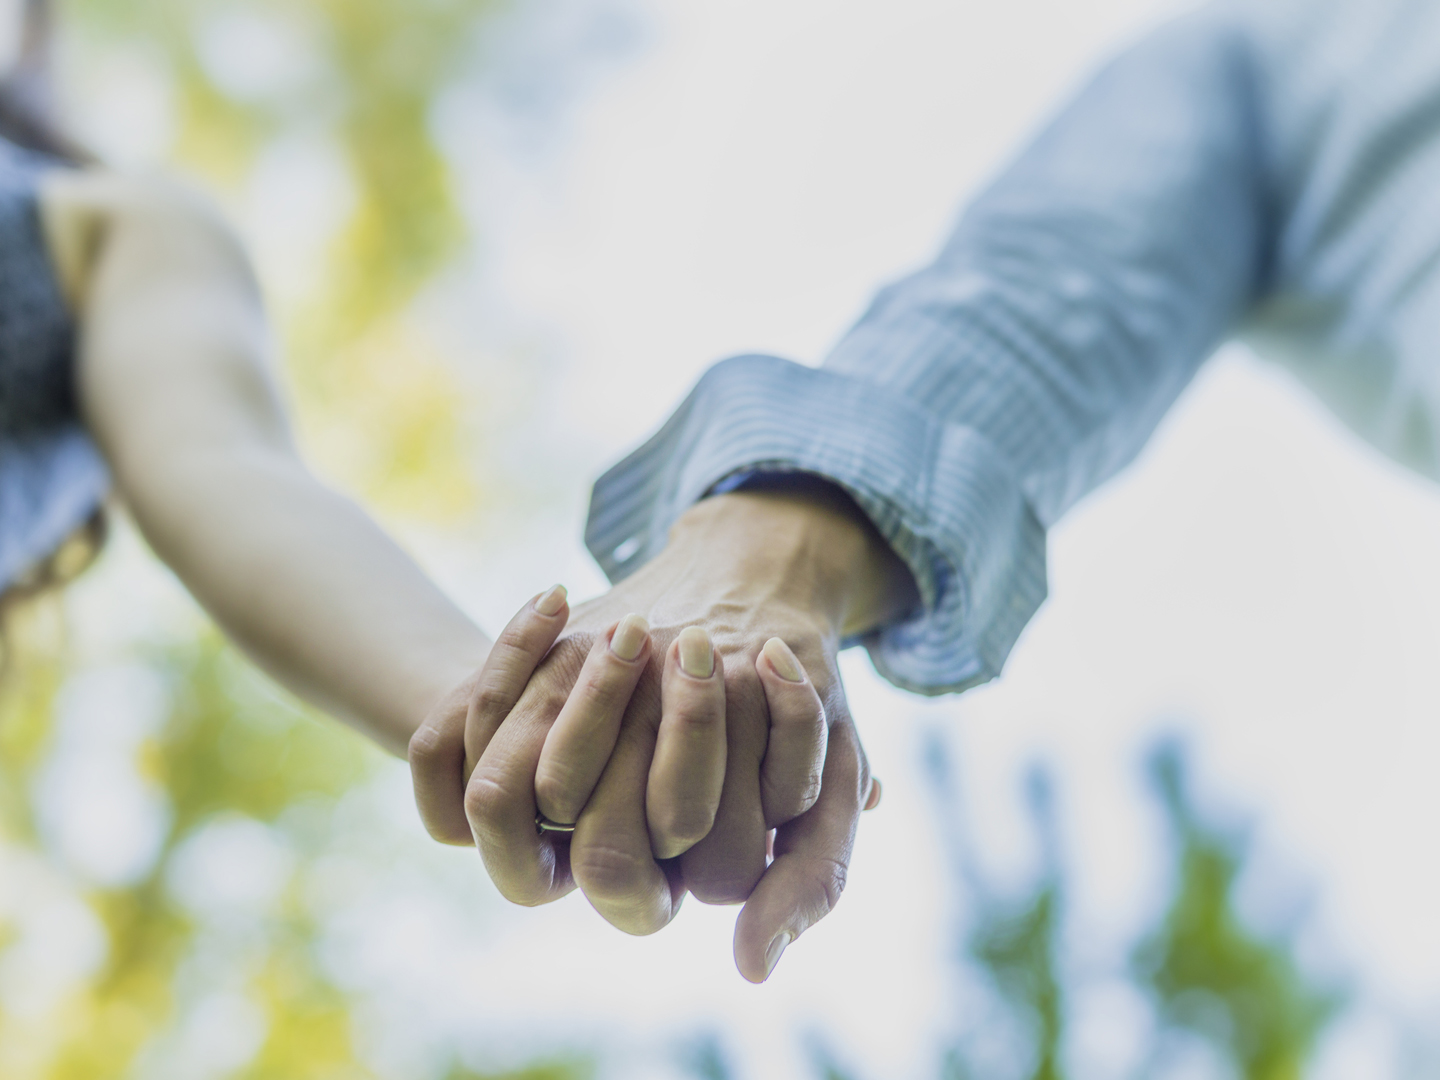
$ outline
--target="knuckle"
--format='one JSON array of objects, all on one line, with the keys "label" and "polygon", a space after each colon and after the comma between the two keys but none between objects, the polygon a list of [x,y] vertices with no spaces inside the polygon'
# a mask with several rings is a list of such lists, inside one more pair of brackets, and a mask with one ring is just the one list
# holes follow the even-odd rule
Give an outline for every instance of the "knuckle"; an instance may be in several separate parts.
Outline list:
[{"label": "knuckle", "polygon": [[822,789],[822,784],[820,779],[817,775],[809,785],[799,793],[791,820],[800,817],[814,807],[819,800]]},{"label": "knuckle", "polygon": [[766,778],[762,792],[762,801],[766,811],[765,815],[767,827],[776,828],[801,816],[813,807],[819,798],[822,786],[820,775],[812,773],[800,783],[780,783]]},{"label": "knuckle", "polygon": [[535,792],[537,803],[542,813],[556,821],[571,822],[578,818],[580,807],[575,792],[576,785],[570,770],[560,767],[552,767],[538,774],[535,783]]},{"label": "knuckle", "polygon": [[826,710],[811,686],[787,684],[783,689],[784,697],[777,703],[780,707],[771,709],[773,725],[814,735],[826,729]]},{"label": "knuckle", "polygon": [[670,807],[657,807],[652,811],[650,823],[652,830],[665,841],[666,850],[672,850],[678,846],[687,849],[706,837],[713,827],[716,809],[713,805],[691,801],[687,801]]},{"label": "knuckle", "polygon": [[465,791],[464,806],[467,818],[475,824],[495,821],[514,800],[512,792],[494,776],[477,769]]},{"label": "knuckle", "polygon": [[425,724],[416,730],[409,741],[407,749],[407,757],[413,769],[424,772],[432,770],[441,764],[446,756],[450,741],[445,738],[443,733],[435,727]]},{"label": "knuckle", "polygon": [[731,905],[743,903],[753,890],[753,882],[748,883],[724,878],[716,878],[692,882],[687,881],[690,890],[697,900],[707,905]]},{"label": "knuckle", "polygon": [[751,859],[742,855],[718,860],[695,856],[700,853],[691,851],[682,864],[687,886],[696,899],[708,905],[737,904],[747,900],[765,871],[763,851],[758,859]]},{"label": "knuckle", "polygon": [[666,711],[666,720],[684,732],[692,731],[697,734],[707,734],[723,727],[724,715],[724,701],[712,701],[708,695],[700,697],[687,697],[683,697],[678,705]]},{"label": "knuckle", "polygon": [[629,694],[626,684],[629,672],[606,666],[588,671],[577,689],[580,695],[587,705],[598,709],[608,714],[628,702]]},{"label": "knuckle", "polygon": [[646,881],[652,862],[648,853],[642,854],[631,849],[607,844],[596,844],[571,848],[571,867],[573,875],[592,899],[610,900],[623,898],[634,891]]},{"label": "knuckle", "polygon": [[469,846],[474,842],[469,833],[450,823],[432,819],[431,815],[422,812],[422,821],[429,837],[440,843],[451,846]]},{"label": "knuckle", "polygon": [[574,681],[584,664],[598,635],[587,632],[577,632],[563,638],[557,643],[546,658],[545,667],[554,669],[558,677],[568,685]]},{"label": "knuckle", "polygon": [[498,687],[487,678],[475,692],[474,709],[483,716],[493,716],[498,713],[508,713],[514,705],[509,693],[505,693],[504,688]]},{"label": "knuckle", "polygon": [[833,858],[821,857],[814,857],[809,868],[811,885],[814,891],[813,902],[821,915],[827,914],[837,906],[846,885],[848,874],[848,868],[845,863]]},{"label": "knuckle", "polygon": [[529,653],[531,650],[531,638],[534,636],[528,619],[519,619],[506,626],[495,640],[494,651]]},{"label": "knuckle", "polygon": [[531,699],[527,697],[526,707],[527,711],[533,709],[535,714],[548,719],[553,719],[559,716],[568,699],[568,695],[565,691],[551,688],[547,686],[538,693]]},{"label": "knuckle", "polygon": [[505,900],[516,905],[531,908],[542,906],[556,898],[541,885],[531,881],[522,881],[507,879],[502,875],[494,876],[495,886]]},{"label": "knuckle", "polygon": [[474,699],[474,708],[482,715],[493,715],[499,713],[508,713],[515,703],[515,698],[506,687],[500,685],[492,678],[486,678],[477,689]]}]

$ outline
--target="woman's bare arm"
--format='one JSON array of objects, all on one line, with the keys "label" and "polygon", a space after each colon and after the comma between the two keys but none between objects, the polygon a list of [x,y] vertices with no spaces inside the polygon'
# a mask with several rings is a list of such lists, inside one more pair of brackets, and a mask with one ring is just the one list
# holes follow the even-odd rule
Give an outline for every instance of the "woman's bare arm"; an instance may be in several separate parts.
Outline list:
[{"label": "woman's bare arm", "polygon": [[269,365],[272,344],[267,320],[246,255],[215,210],[201,198],[178,185],[99,174],[55,173],[41,187],[41,208],[52,257],[79,322],[78,389],[83,417],[113,469],[118,490],[151,546],[234,639],[264,668],[299,695],[346,720],[398,755],[435,702],[471,676],[488,653],[489,641],[360,508],[320,483],[300,460]]}]

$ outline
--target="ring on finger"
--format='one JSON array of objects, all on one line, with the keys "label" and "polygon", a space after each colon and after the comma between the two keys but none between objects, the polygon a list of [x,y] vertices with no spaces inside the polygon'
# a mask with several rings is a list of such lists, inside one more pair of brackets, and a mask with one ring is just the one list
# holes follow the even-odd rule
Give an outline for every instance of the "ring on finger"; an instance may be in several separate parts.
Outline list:
[{"label": "ring on finger", "polygon": [[537,813],[535,820],[537,834],[554,833],[570,834],[574,832],[576,827],[575,823],[562,823],[551,820],[542,813]]}]

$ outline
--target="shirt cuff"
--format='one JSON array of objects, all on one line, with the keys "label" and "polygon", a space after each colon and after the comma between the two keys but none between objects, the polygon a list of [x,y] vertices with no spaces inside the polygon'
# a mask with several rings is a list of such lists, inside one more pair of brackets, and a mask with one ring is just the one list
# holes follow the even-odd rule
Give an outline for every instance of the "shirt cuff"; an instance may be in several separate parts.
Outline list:
[{"label": "shirt cuff", "polygon": [[613,582],[624,578],[660,551],[676,518],[727,478],[746,470],[808,472],[843,486],[912,571],[922,599],[921,610],[863,639],[879,672],[898,687],[930,695],[964,690],[997,676],[1018,635],[1045,598],[1045,534],[1002,454],[975,429],[945,422],[902,395],[855,376],[809,368],[769,356],[751,355],[726,360],[712,367],[654,437],[596,481],[586,532],[587,546]]}]

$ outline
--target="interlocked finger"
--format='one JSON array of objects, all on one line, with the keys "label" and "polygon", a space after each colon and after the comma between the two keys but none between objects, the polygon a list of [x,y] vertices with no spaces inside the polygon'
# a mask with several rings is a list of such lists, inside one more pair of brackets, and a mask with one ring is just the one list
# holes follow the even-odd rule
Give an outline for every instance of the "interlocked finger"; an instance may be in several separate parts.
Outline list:
[{"label": "interlocked finger", "polygon": [[469,829],[491,879],[505,899],[524,905],[538,905],[555,899],[574,888],[569,869],[567,843],[537,834],[534,778],[545,737],[561,707],[563,690],[532,684],[496,732],[468,781],[464,802]]},{"label": "interlocked finger", "polygon": [[576,823],[614,749],[624,715],[649,658],[650,642],[646,620],[632,613],[596,641],[568,698],[548,734],[535,771],[534,788],[539,813],[556,823]]},{"label": "interlocked finger", "polygon": [[440,843],[468,846],[474,842],[463,809],[465,786],[464,737],[467,713],[479,676],[479,671],[467,683],[453,691],[431,711],[411,738],[407,748],[417,809],[428,833]]},{"label": "interlocked finger", "polygon": [[677,857],[708,834],[715,820],[726,770],[725,692],[723,662],[708,633],[700,627],[687,627],[667,651],[662,684],[662,717],[647,787],[646,812],[653,853],[658,860]]},{"label": "interlocked finger", "polygon": [[760,879],[766,868],[766,829],[760,791],[760,772],[769,724],[764,693],[750,657],[732,662],[725,672],[725,725],[726,747],[725,774],[714,822],[706,836],[684,852],[680,860],[686,886],[701,902],[713,904],[743,903]]},{"label": "interlocked finger", "polygon": [[473,768],[496,729],[519,698],[534,671],[565,626],[569,614],[564,587],[558,585],[533,599],[511,620],[473,678],[447,696],[429,714],[410,740],[409,755],[417,806],[428,831],[436,839],[446,843],[469,845],[473,840],[464,810],[465,786]]},{"label": "interlocked finger", "polygon": [[591,904],[611,924],[628,933],[641,935],[655,932],[668,924],[677,912],[685,891],[676,864],[659,865],[653,856],[645,809],[646,782],[656,746],[656,730],[652,702],[639,702],[627,713],[616,748],[577,824],[569,850],[571,873]]},{"label": "interlocked finger", "polygon": [[494,734],[519,700],[534,673],[564,628],[569,615],[566,592],[562,586],[555,586],[521,610],[499,635],[486,661],[469,708],[466,722],[464,776],[467,780]]},{"label": "interlocked finger", "polygon": [[820,795],[811,810],[776,831],[773,843],[774,860],[751,895],[737,922],[734,947],[737,966],[744,977],[757,984],[769,977],[788,945],[833,909],[843,891],[862,803],[872,790],[868,769],[853,726],[846,722],[832,726]]},{"label": "interlocked finger", "polygon": [[767,640],[755,664],[766,696],[770,720],[769,738],[761,772],[761,791],[767,829],[778,827],[808,811],[819,796],[828,735],[824,706],[793,651],[778,637]]}]

